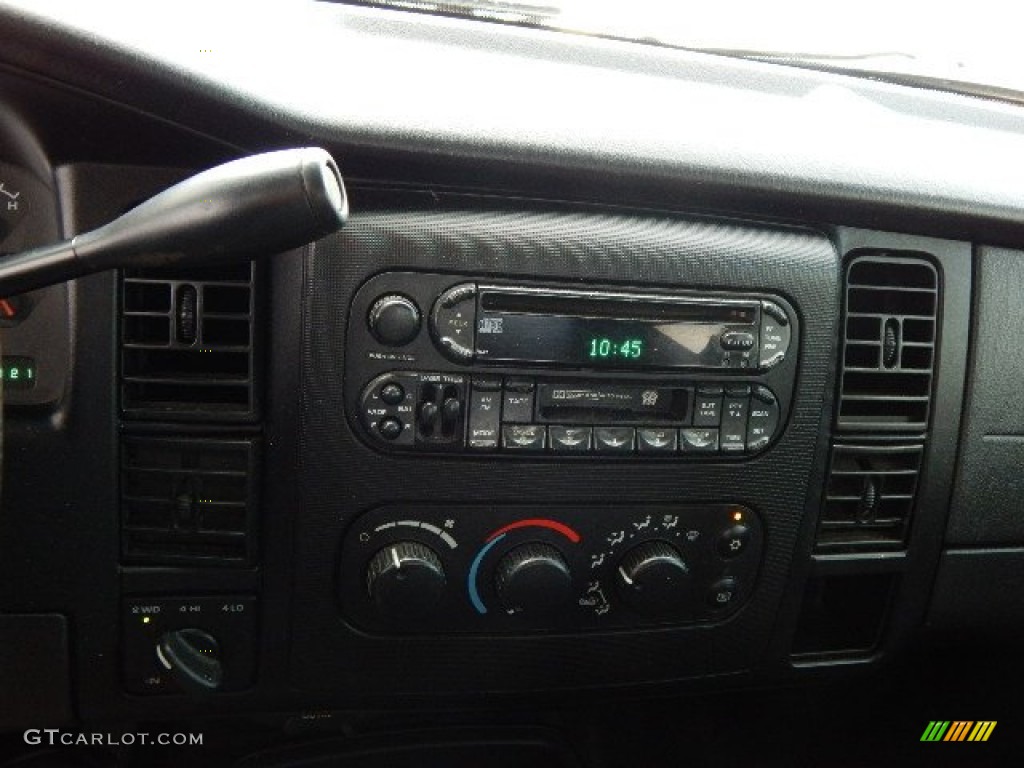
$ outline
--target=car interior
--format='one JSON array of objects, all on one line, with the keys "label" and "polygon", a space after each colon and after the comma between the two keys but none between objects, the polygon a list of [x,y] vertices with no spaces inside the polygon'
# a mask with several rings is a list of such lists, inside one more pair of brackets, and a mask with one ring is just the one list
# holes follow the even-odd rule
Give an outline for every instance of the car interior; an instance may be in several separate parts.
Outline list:
[{"label": "car interior", "polygon": [[1022,394],[1024,301],[1024,97],[1013,90],[870,70],[864,62],[665,45],[652,38],[553,28],[538,5],[495,2],[336,2],[119,4],[0,0],[0,330],[3,417],[0,504],[0,766],[505,767],[1016,765],[1024,742],[1024,398]]}]

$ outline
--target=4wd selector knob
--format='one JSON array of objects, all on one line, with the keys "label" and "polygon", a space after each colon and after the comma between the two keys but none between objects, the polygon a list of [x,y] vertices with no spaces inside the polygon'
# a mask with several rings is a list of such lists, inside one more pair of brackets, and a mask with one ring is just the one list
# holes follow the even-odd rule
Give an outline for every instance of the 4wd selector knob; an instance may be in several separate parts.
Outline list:
[{"label": "4wd selector knob", "polygon": [[498,563],[495,578],[495,590],[507,610],[518,612],[539,613],[556,609],[565,603],[571,591],[571,576],[568,565],[559,550],[550,545],[542,543],[529,543],[517,547],[505,555]]},{"label": "4wd selector knob", "polygon": [[191,693],[207,693],[218,690],[223,682],[224,670],[220,655],[219,645],[214,637],[204,630],[196,628],[184,628],[167,632],[159,638],[156,648],[156,654],[159,662],[171,675],[183,689]]},{"label": "4wd selector knob", "polygon": [[404,541],[388,545],[376,553],[367,569],[366,582],[369,595],[381,613],[392,618],[397,618],[408,615],[421,616],[429,612],[438,602],[446,584],[444,569],[438,555],[429,547],[418,542]]},{"label": "4wd selector knob", "polygon": [[656,540],[642,543],[625,554],[617,570],[617,574],[620,590],[625,600],[638,611],[649,614],[656,614],[668,611],[676,611],[690,602],[689,567],[678,550],[668,542]]},{"label": "4wd selector knob", "polygon": [[367,321],[372,335],[382,344],[395,347],[405,345],[414,339],[420,330],[421,322],[420,310],[412,300],[399,294],[388,294],[377,299],[370,309]]}]

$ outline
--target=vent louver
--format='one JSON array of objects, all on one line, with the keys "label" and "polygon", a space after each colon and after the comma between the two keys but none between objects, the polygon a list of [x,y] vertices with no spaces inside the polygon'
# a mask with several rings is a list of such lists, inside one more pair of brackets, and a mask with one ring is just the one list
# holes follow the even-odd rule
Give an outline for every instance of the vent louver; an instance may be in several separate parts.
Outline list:
[{"label": "vent louver", "polygon": [[925,259],[866,255],[852,259],[846,270],[845,322],[837,430],[844,432],[921,432],[927,428],[935,353],[938,294],[938,276],[934,267]]},{"label": "vent louver", "polygon": [[256,443],[252,440],[237,440],[125,437],[122,442],[121,490],[122,504],[122,560],[131,564],[247,565],[252,561],[254,553],[254,532]]},{"label": "vent louver", "polygon": [[874,548],[889,548],[903,546],[915,498],[923,451],[922,444],[894,445],[859,445],[837,444],[832,447],[829,476],[824,507],[820,521],[817,541],[820,550],[835,547]]},{"label": "vent louver", "polygon": [[122,278],[121,376],[122,380],[122,406],[126,415],[150,418],[238,420],[251,418],[257,409],[254,382],[254,264],[168,272],[156,269],[126,271]]},{"label": "vent louver", "polygon": [[928,259],[914,254],[859,253],[848,262],[845,275],[844,330],[840,354],[840,383],[827,484],[816,540],[818,551],[900,549],[906,545],[914,511],[930,415],[940,299],[938,272]]}]

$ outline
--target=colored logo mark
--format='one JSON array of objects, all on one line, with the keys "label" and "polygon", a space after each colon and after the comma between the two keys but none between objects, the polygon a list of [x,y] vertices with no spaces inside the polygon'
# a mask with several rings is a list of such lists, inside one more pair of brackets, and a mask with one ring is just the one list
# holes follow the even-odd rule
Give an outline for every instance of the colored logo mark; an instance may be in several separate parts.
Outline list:
[{"label": "colored logo mark", "polygon": [[977,742],[988,741],[998,721],[930,721],[919,741],[939,742],[937,741],[958,742],[970,741]]}]

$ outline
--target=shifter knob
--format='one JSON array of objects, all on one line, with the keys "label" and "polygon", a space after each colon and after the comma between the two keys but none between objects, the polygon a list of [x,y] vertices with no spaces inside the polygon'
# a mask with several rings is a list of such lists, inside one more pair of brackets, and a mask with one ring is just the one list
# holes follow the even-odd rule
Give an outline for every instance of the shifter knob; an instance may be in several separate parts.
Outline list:
[{"label": "shifter knob", "polygon": [[95,272],[118,267],[170,267],[247,260],[260,255],[277,253],[305,244],[339,229],[347,218],[348,206],[342,179],[334,161],[325,150],[311,147],[266,153],[229,162],[182,181],[98,229],[78,235],[73,239],[0,259],[0,296],[14,295]]}]

